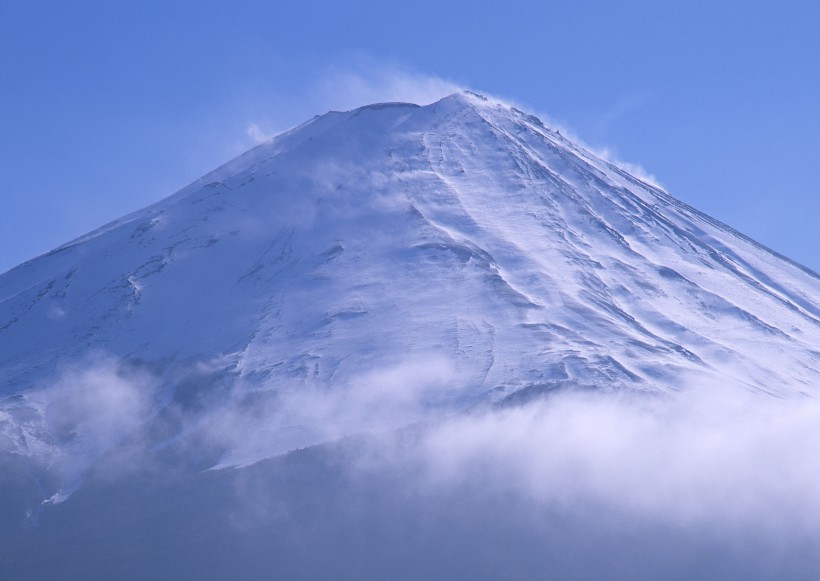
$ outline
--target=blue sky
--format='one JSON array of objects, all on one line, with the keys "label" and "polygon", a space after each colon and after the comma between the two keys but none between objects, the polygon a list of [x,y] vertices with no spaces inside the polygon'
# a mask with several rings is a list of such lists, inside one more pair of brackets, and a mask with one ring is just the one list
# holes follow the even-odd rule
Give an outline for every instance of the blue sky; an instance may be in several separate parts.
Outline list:
[{"label": "blue sky", "polygon": [[317,113],[383,100],[425,100],[458,84],[505,98],[573,131],[588,144],[645,168],[676,196],[788,256],[819,271],[820,172],[815,169],[820,148],[820,37],[816,30],[820,9],[810,2],[667,2],[662,0],[633,2],[346,2],[161,2],[87,1],[72,3],[50,0],[35,2],[4,2],[0,8],[0,176],[0,272],[121,215],[161,199],[254,144],[257,139],[296,124]]}]

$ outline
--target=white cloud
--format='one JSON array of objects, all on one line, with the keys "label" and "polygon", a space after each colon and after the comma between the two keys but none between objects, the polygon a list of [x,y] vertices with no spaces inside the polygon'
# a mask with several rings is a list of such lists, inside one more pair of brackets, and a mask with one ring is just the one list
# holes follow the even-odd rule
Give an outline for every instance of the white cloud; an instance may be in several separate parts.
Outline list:
[{"label": "white cloud", "polygon": [[[396,410],[403,410],[391,430],[369,431],[365,439],[350,440],[267,465],[270,472],[292,469],[310,474],[310,490],[303,494],[287,487],[291,480],[257,477],[264,469],[239,472],[234,524],[244,530],[270,526],[287,531],[293,543],[301,544],[318,523],[339,546],[338,536],[355,530],[378,530],[380,535],[364,537],[372,554],[389,553],[398,544],[411,547],[410,554],[432,560],[441,553],[461,572],[486,555],[473,578],[498,578],[523,565],[516,578],[650,579],[674,578],[684,570],[686,578],[814,578],[806,573],[816,571],[814,552],[801,552],[820,543],[820,526],[814,518],[820,508],[820,468],[814,460],[820,440],[820,402],[810,399],[787,401],[715,388],[693,389],[671,396],[562,392],[522,406],[421,419],[419,423],[404,430],[422,398],[391,395],[373,408],[367,401],[380,401],[383,390],[401,389],[407,376],[403,370],[390,380],[362,383],[363,394],[349,399],[317,391],[304,400],[290,400],[308,405],[296,414],[333,427],[323,435],[354,433],[336,428],[367,427],[375,416],[387,421]],[[263,439],[264,418],[233,417],[237,436]],[[289,516],[291,498],[312,506],[320,495],[322,512],[313,520]],[[350,566],[343,556],[334,565]],[[251,432],[242,432],[242,425],[255,426]]]},{"label": "white cloud", "polygon": [[426,105],[463,89],[457,83],[438,77],[409,70],[396,65],[366,61],[358,66],[330,68],[322,73],[312,89],[314,102],[323,104],[322,109],[348,110],[365,105],[383,102],[407,102],[422,105]]},{"label": "white cloud", "polygon": [[214,409],[203,423],[205,440],[224,449],[228,452],[216,468],[251,464],[262,459],[300,448],[332,441],[356,434],[389,431],[435,415],[434,404],[446,399],[458,383],[452,362],[436,355],[414,357],[379,367],[332,386],[304,384],[280,386],[275,390],[253,393],[251,407],[238,400],[231,406]]},{"label": "white cloud", "polygon": [[254,144],[260,144],[269,141],[276,136],[277,132],[266,132],[261,129],[258,124],[253,122],[248,124],[246,131],[247,137],[249,137]]},{"label": "white cloud", "polygon": [[63,487],[49,500],[56,503],[66,499],[80,484],[87,471],[109,451],[130,435],[140,430],[150,413],[156,385],[155,379],[149,375],[127,366],[108,356],[96,355],[69,367],[45,388],[27,396],[42,410],[44,433],[56,446],[57,460],[63,477]]},{"label": "white cloud", "polygon": [[606,147],[600,148],[593,148],[587,147],[593,154],[608,162],[618,166],[633,176],[651,185],[660,189],[664,189],[659,180],[651,173],[640,165],[618,159],[617,155],[611,149]]},{"label": "white cloud", "polygon": [[305,121],[316,115],[320,115],[332,110],[344,111],[375,103],[392,102],[405,102],[425,105],[464,89],[455,82],[432,75],[424,74],[401,66],[370,58],[360,57],[350,59],[345,64],[329,66],[319,70],[301,87],[289,87],[287,95],[274,90],[269,90],[246,97],[247,103],[237,106],[246,110],[250,119],[245,123],[244,142],[236,144],[232,149],[236,153],[251,146],[266,142],[280,133]]},{"label": "white cloud", "polygon": [[[199,398],[193,405],[179,400],[159,434],[177,448],[170,460],[151,457],[160,448],[144,427],[153,420],[157,380],[102,356],[73,366],[36,396],[43,405],[45,424],[56,444],[64,484],[51,502],[65,500],[104,457],[109,465],[112,450],[126,462],[154,470],[167,470],[187,454],[200,457],[224,449],[220,467],[241,466],[288,451],[358,435],[366,437],[331,448],[329,454],[303,455],[302,460],[334,457],[353,498],[384,493],[401,516],[440,510],[447,528],[442,534],[454,549],[468,545],[471,537],[452,520],[464,510],[490,523],[508,514],[504,508],[511,498],[532,520],[510,511],[506,526],[515,526],[523,539],[566,538],[566,547],[593,545],[590,534],[612,539],[623,529],[637,542],[654,543],[653,531],[675,531],[665,538],[695,543],[677,554],[681,558],[701,558],[698,542],[721,551],[734,547],[746,558],[759,546],[772,556],[782,546],[820,542],[820,526],[814,516],[820,509],[820,465],[813,461],[820,444],[820,400],[781,400],[730,389],[700,387],[667,396],[563,391],[522,406],[453,412],[452,399],[462,382],[452,362],[433,353],[425,357],[397,359],[337,384],[250,385],[225,383],[222,364],[193,366],[186,378]],[[250,488],[241,490],[244,505],[257,521],[275,517],[258,508],[270,505],[287,512],[265,486],[254,484],[249,470]],[[605,548],[612,560],[620,559],[618,546]],[[388,491],[370,487],[375,480],[386,483]],[[558,514],[561,521],[538,520]]]},{"label": "white cloud", "polygon": [[[206,440],[228,450],[219,467],[246,465],[273,455],[358,434],[369,434],[369,449],[353,457],[353,464],[363,471],[410,473],[404,483],[415,495],[480,484],[486,495],[502,497],[511,493],[537,506],[574,512],[597,506],[630,522],[652,522],[685,529],[707,530],[731,536],[751,528],[773,538],[820,538],[820,525],[813,516],[820,511],[820,466],[812,460],[820,444],[820,401],[814,399],[782,400],[729,388],[701,387],[666,396],[563,391],[527,405],[457,414],[447,405],[461,381],[451,362],[433,355],[398,361],[333,386],[300,384],[255,393],[251,403],[213,409],[202,422]],[[395,435],[396,430],[415,424],[418,436],[409,444]]]},{"label": "white cloud", "polygon": [[787,401],[718,389],[696,389],[665,398],[574,393],[561,394],[527,406],[452,419],[431,430],[424,438],[423,458],[431,485],[447,486],[468,481],[481,481],[493,489],[519,492],[537,503],[574,509],[598,505],[641,522],[646,519],[682,527],[695,526],[736,534],[750,527],[765,533],[788,531],[798,536],[808,534],[820,541],[820,526],[814,517],[820,509],[820,467],[813,459],[820,444],[820,402],[814,400]]}]

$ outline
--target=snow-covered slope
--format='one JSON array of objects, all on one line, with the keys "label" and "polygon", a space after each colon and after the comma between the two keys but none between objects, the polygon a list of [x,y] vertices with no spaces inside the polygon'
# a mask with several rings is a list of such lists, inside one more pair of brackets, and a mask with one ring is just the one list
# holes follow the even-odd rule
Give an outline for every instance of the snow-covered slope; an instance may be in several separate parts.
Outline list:
[{"label": "snow-covered slope", "polygon": [[[820,281],[816,274],[776,254],[566,139],[529,114],[466,92],[424,107],[394,102],[320,116],[256,148],[168,198],[0,275],[0,418],[6,451],[48,455],[63,444],[47,414],[54,383],[67,366],[95,355],[142,370],[152,394],[138,420],[146,423],[180,401],[213,410],[241,402],[281,409],[266,422],[266,441],[226,447],[220,465],[245,464],[275,453],[356,431],[363,423],[331,406],[325,414],[307,416],[298,409],[300,393],[351,398],[372,423],[393,426],[439,412],[526,398],[561,387],[669,392],[693,385],[726,385],[788,398],[815,392],[820,376]],[[159,447],[198,430],[188,424],[155,437]],[[134,425],[124,424],[107,442],[126,437]]]}]

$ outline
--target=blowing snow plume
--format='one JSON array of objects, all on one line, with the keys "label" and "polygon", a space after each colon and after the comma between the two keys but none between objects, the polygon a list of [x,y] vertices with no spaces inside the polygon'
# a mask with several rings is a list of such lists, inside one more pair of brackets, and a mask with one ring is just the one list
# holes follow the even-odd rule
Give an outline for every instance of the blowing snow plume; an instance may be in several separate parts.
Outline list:
[{"label": "blowing snow plume", "polygon": [[[256,147],[158,204],[120,219],[0,276],[0,375],[5,441],[25,432],[27,456],[44,462],[55,454],[66,459],[65,501],[45,507],[25,546],[63,542],[83,513],[100,517],[72,541],[79,555],[95,554],[107,531],[128,529],[135,536],[100,558],[116,577],[129,547],[179,546],[180,526],[199,531],[191,542],[207,576],[216,576],[218,555],[232,563],[241,550],[250,551],[248,577],[261,567],[322,578],[335,568],[353,578],[386,576],[389,563],[407,563],[411,554],[428,554],[442,577],[467,576],[469,556],[481,552],[488,572],[536,579],[544,569],[568,577],[578,570],[592,577],[628,557],[652,571],[697,571],[710,551],[721,554],[708,571],[750,571],[751,562],[794,577],[816,563],[802,548],[815,542],[817,531],[805,514],[816,505],[816,478],[805,444],[816,441],[814,422],[820,358],[820,287],[813,273],[676,200],[666,192],[574,143],[525,112],[474,93],[457,93],[425,106],[393,102],[327,113]],[[139,375],[74,372],[91,388],[75,389],[59,380],[39,407],[30,403],[60,368],[104,348],[117,369],[143,369]],[[585,569],[578,550],[601,545],[607,558]],[[651,560],[633,547],[647,545],[655,551]],[[449,552],[431,547],[424,538],[436,538]],[[107,470],[118,462],[139,470]],[[24,563],[24,551],[3,562]],[[7,448],[15,463],[23,449]],[[307,548],[324,547],[322,560]],[[157,531],[150,543],[139,531]],[[436,570],[406,569],[433,577]],[[39,420],[50,429],[29,429]]]}]

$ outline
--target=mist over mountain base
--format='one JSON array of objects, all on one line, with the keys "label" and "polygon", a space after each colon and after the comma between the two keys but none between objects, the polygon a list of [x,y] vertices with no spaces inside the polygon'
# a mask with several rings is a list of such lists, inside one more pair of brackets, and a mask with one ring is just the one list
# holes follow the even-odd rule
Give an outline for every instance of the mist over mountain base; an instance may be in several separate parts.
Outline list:
[{"label": "mist over mountain base", "polygon": [[[372,432],[296,451],[242,468],[201,470],[177,463],[171,455],[123,468],[116,449],[89,473],[83,486],[60,503],[43,505],[29,484],[49,471],[4,456],[0,573],[3,578],[49,579],[57,569],[62,579],[114,578],[123,579],[279,578],[288,579],[601,579],[726,579],[812,578],[820,563],[816,550],[820,529],[812,517],[820,507],[820,492],[811,487],[819,469],[809,461],[820,437],[820,408],[745,396],[740,398],[714,390],[709,394],[691,392],[672,399],[569,391],[498,410],[486,409],[386,432]],[[40,494],[59,482],[42,480]]]}]

